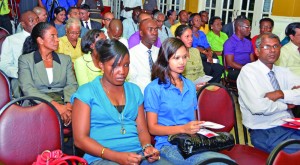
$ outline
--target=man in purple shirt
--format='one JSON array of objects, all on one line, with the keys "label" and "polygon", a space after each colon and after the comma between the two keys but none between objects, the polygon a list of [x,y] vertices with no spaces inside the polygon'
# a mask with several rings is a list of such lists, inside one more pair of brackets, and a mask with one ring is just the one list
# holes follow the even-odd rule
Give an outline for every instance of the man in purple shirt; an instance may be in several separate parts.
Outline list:
[{"label": "man in purple shirt", "polygon": [[254,51],[250,40],[246,39],[245,37],[249,35],[251,30],[250,21],[244,18],[237,18],[234,23],[235,23],[235,34],[232,35],[224,44],[224,53],[225,57],[226,65],[228,69],[228,78],[233,79],[231,80],[236,80],[239,74],[241,69],[244,65],[253,61],[254,61]]},{"label": "man in purple shirt", "polygon": [[[140,31],[138,31],[136,32],[129,37],[128,42],[129,49],[139,44],[141,40],[140,33]],[[144,20],[152,18],[150,14],[146,13],[140,13],[138,17],[138,21],[139,23]],[[155,43],[153,45],[159,48],[160,48],[161,44],[161,42],[158,36],[157,39]]]}]

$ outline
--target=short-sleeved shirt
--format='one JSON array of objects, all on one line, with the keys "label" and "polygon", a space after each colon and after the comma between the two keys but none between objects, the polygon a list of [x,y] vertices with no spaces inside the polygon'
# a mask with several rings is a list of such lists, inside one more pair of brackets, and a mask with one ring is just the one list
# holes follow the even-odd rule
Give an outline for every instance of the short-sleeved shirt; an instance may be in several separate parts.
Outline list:
[{"label": "short-sleeved shirt", "polygon": [[235,35],[237,34],[233,34],[224,44],[224,55],[233,55],[234,57],[234,61],[239,64],[244,65],[251,62],[250,55],[251,54],[255,53],[254,52],[251,41],[245,38],[242,39],[242,40]]},{"label": "short-sleeved shirt", "polygon": [[209,31],[207,35],[207,39],[209,44],[210,44],[212,51],[223,51],[223,46],[225,42],[228,38],[228,37],[225,32],[220,32],[220,36],[216,35],[213,31]]},{"label": "short-sleeved shirt", "polygon": [[[139,87],[134,84],[127,82],[124,83],[124,86],[126,102],[124,109],[121,114],[117,110],[111,103],[109,99],[106,95],[100,82],[101,77],[99,76],[92,81],[79,87],[76,93],[73,94],[71,98],[71,102],[73,105],[75,98],[78,99],[90,107],[90,137],[102,145],[112,150],[120,152],[134,152],[138,153],[142,150],[138,135],[136,123],[136,119],[138,114],[138,108],[143,102],[143,96]],[[89,163],[102,159],[101,158],[89,154],[85,154],[84,157]],[[120,133],[122,121],[123,120],[124,127],[126,131],[125,135]]]},{"label": "short-sleeved shirt", "polygon": [[210,46],[207,40],[205,33],[199,30],[198,31],[199,35],[197,38],[193,33],[192,37],[193,35],[193,40],[192,47],[197,48],[197,47],[201,47],[206,49],[210,47]]},{"label": "short-sleeved shirt", "polygon": [[[183,82],[183,88],[182,92],[168,80],[166,84],[159,83],[159,79],[153,80],[146,88],[144,94],[144,107],[146,112],[152,112],[157,114],[157,121],[159,125],[166,126],[170,126],[183,125],[191,121],[195,120],[195,111],[197,108],[197,102],[195,85],[191,81],[187,79],[182,76],[180,76]],[[166,135],[164,136],[155,136],[156,141],[155,146],[158,149],[166,145],[172,145],[168,141],[168,136]]]}]

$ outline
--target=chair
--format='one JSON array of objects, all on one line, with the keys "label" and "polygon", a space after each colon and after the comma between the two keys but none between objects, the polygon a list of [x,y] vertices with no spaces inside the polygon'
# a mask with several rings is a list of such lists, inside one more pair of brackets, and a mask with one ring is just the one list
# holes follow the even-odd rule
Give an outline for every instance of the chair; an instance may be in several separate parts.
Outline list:
[{"label": "chair", "polygon": [[0,92],[1,90],[0,99],[0,109],[6,104],[10,101],[12,100],[12,93],[9,79],[8,78],[4,72],[0,70]]},{"label": "chair", "polygon": [[256,165],[265,164],[269,154],[265,152],[253,147],[246,145],[240,145],[239,140],[238,128],[236,118],[235,105],[232,96],[228,90],[223,85],[215,83],[210,83],[212,84],[207,84],[203,86],[200,90],[198,94],[198,118],[203,121],[209,121],[221,124],[225,126],[224,129],[212,130],[218,132],[230,132],[234,128],[235,139],[236,143],[233,148],[227,150],[223,150],[219,152],[229,156],[231,158],[236,161],[237,164],[242,165],[247,165],[251,164]]},{"label": "chair", "polygon": [[223,76],[223,83],[226,88],[233,94],[236,96],[238,96],[238,92],[237,87],[236,80],[235,80],[228,78],[227,73],[228,75],[228,68],[227,66],[226,59],[223,53],[222,52],[222,57],[224,69]]},{"label": "chair", "polygon": [[[14,164],[31,165],[36,159],[39,154],[46,150],[51,150],[62,149],[63,136],[62,127],[62,122],[60,116],[58,112],[53,105],[46,101],[40,98],[27,96],[29,97],[22,97],[14,100],[5,105],[0,111],[0,164]],[[25,101],[34,102],[39,102],[31,106],[24,107],[17,104],[16,103]]]},{"label": "chair", "polygon": [[[267,165],[299,165],[300,159],[300,140],[292,139],[288,140],[287,140],[281,143],[273,149],[273,150],[270,154],[267,161]],[[299,147],[299,151],[298,151],[294,153],[289,154],[282,150],[286,147],[293,144],[297,144]]]},{"label": "chair", "polygon": [[0,54],[1,56],[2,44],[7,36],[11,35],[10,34],[7,30],[1,27],[0,28]]}]

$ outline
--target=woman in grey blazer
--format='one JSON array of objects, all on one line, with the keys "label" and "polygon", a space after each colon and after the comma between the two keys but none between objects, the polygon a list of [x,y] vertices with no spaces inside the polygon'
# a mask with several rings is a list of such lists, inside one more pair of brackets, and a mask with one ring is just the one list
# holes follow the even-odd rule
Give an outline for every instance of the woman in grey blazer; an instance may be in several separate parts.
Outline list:
[{"label": "woman in grey blazer", "polygon": [[67,125],[71,122],[71,117],[72,107],[70,103],[70,98],[72,94],[76,91],[78,86],[72,69],[72,62],[70,56],[63,55],[53,52],[58,49],[58,41],[57,32],[54,26],[48,23],[41,22],[36,25],[33,29],[31,35],[25,40],[23,48],[23,55],[20,56],[18,60],[18,68],[19,84],[21,89],[25,96],[34,96],[42,98],[52,103],[56,107],[59,112],[64,123]]}]

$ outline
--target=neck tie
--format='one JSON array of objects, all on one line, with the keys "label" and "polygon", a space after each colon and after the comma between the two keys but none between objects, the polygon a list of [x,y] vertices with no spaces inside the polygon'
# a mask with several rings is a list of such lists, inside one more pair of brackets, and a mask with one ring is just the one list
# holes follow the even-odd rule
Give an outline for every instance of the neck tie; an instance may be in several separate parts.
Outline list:
[{"label": "neck tie", "polygon": [[270,76],[270,81],[275,91],[276,90],[280,90],[280,87],[277,80],[275,76],[275,73],[272,71],[271,70],[268,74],[269,78]]},{"label": "neck tie", "polygon": [[88,21],[85,21],[86,27],[88,29],[90,29],[88,25]]},{"label": "neck tie", "polygon": [[151,50],[150,49],[146,52],[148,52],[148,58],[149,62],[150,70],[152,70],[153,60],[152,59]]}]

